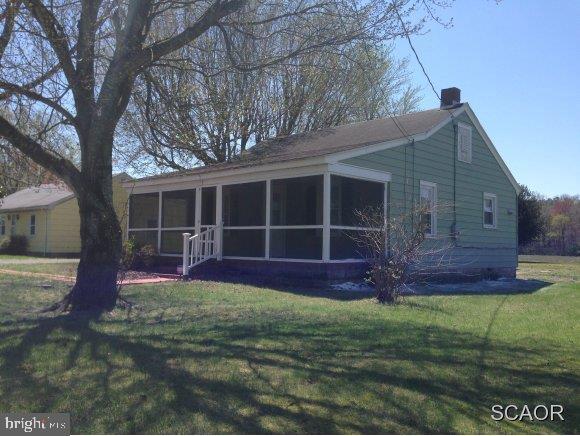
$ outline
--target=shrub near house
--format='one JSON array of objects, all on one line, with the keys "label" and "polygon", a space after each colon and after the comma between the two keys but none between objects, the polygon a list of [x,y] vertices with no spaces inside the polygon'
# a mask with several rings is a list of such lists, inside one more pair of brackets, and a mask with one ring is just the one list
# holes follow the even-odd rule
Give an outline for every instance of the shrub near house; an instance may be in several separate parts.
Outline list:
[{"label": "shrub near house", "polygon": [[0,253],[5,254],[25,254],[28,250],[28,240],[25,236],[19,235],[15,235],[8,237],[3,237],[0,241]]}]

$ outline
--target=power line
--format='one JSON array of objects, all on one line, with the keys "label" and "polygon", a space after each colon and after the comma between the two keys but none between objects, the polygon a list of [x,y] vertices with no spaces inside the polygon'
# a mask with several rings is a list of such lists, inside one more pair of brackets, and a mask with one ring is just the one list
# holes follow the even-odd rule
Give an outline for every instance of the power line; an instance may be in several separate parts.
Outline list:
[{"label": "power line", "polygon": [[439,101],[441,101],[441,97],[437,91],[426,70],[423,64],[420,59],[418,54],[413,45],[408,32],[396,5],[394,1],[393,7],[401,24],[403,31],[411,49],[413,52],[417,61],[418,62],[434,93]]}]

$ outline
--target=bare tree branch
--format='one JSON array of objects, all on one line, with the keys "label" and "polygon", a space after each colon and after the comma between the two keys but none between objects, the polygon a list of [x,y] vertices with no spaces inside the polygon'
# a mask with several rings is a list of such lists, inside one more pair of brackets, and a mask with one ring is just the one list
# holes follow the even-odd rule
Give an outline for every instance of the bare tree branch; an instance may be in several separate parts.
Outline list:
[{"label": "bare tree branch", "polygon": [[76,120],[75,116],[62,106],[54,99],[47,97],[18,85],[0,80],[0,88],[6,89],[12,95],[16,93],[27,97],[42,103],[54,109],[63,115],[68,121],[72,125],[76,125]]},{"label": "bare tree branch", "polygon": [[82,185],[82,177],[79,171],[68,159],[58,156],[47,150],[40,144],[14,127],[10,122],[0,115],[0,130],[4,138],[23,153],[37,163],[60,177],[71,187],[76,190]]}]

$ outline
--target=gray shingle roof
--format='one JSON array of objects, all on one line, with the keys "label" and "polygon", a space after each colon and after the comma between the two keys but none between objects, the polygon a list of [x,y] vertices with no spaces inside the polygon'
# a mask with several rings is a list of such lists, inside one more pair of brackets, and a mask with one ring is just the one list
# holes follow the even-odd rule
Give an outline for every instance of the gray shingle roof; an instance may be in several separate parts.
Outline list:
[{"label": "gray shingle roof", "polygon": [[23,189],[0,199],[0,212],[4,212],[28,209],[44,209],[56,204],[74,197],[73,192],[62,186],[51,184],[48,184],[37,187]]},{"label": "gray shingle roof", "polygon": [[247,150],[242,156],[231,162],[195,168],[190,170],[174,172],[142,178],[136,180],[146,180],[170,177],[202,174],[222,170],[273,163],[281,162],[310,157],[322,156],[378,143],[400,139],[409,136],[425,133],[450,116],[448,110],[433,109],[394,117],[396,122],[391,117],[333,127],[264,141]]}]

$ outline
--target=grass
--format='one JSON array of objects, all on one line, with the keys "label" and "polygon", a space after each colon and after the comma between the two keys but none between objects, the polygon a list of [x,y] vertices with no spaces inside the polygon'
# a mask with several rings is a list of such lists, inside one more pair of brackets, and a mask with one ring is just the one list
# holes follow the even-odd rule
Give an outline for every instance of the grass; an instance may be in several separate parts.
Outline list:
[{"label": "grass", "polygon": [[[552,284],[529,294],[419,297],[407,298],[395,307],[383,307],[368,299],[355,299],[351,295],[267,289],[243,285],[202,282],[126,287],[124,293],[140,307],[129,312],[118,309],[101,317],[41,315],[35,311],[66,293],[65,285],[54,281],[49,289],[38,286],[47,280],[0,274],[0,411],[71,412],[73,433],[394,433],[579,433],[578,390],[580,386],[579,339],[579,283],[564,272],[562,277],[548,264],[525,265],[526,278],[540,278],[549,270]],[[493,404],[563,404],[565,422],[494,421],[489,417]],[[580,264],[576,264],[572,277],[577,277]]]},{"label": "grass", "polygon": [[563,282],[561,281],[576,282],[580,282],[580,257],[552,256],[520,256],[518,272],[518,276],[522,278],[535,278],[541,280]]},{"label": "grass", "polygon": [[[14,255],[4,254],[0,254],[0,261],[3,260],[11,260],[30,259],[34,259],[34,257],[23,255]],[[37,258],[40,259],[45,259],[43,258]]]},{"label": "grass", "polygon": [[75,277],[77,268],[78,262],[73,262],[69,263],[50,263],[28,264],[14,264],[4,265],[0,264],[0,269],[25,272],[42,273]]}]

